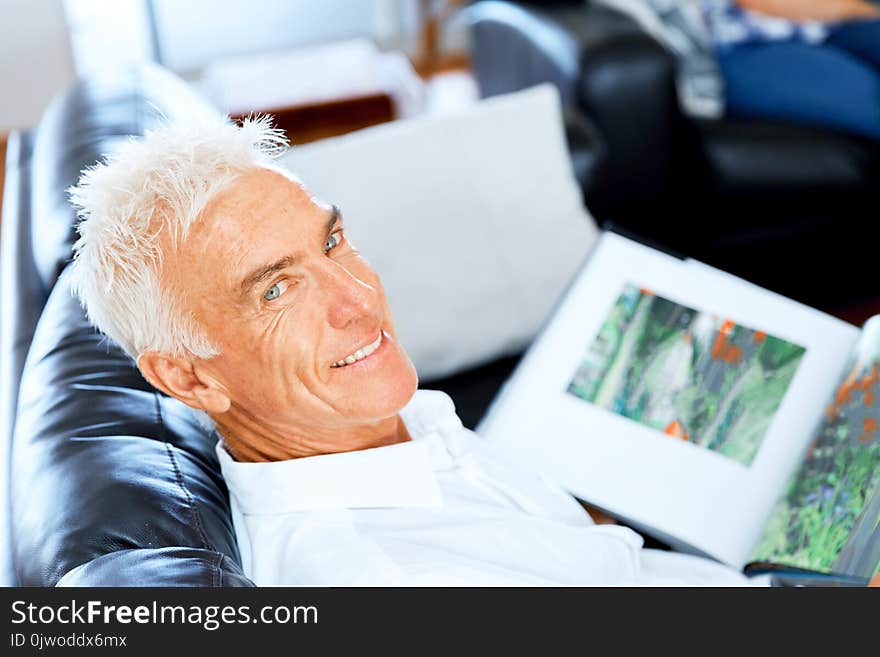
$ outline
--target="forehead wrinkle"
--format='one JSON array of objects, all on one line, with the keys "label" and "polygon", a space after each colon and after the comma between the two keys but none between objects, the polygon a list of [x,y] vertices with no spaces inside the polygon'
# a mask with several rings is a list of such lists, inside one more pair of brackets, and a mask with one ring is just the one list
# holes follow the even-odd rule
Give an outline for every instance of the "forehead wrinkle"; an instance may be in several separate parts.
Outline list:
[{"label": "forehead wrinkle", "polygon": [[[264,264],[252,268],[244,276],[239,278],[238,293],[241,297],[246,296],[255,285],[270,278],[276,272],[295,265],[303,259],[304,253],[301,247],[292,254],[285,254],[272,261],[266,260]],[[329,216],[323,226],[321,236],[326,239],[332,230],[341,220],[340,212],[337,206],[333,205],[330,210]],[[284,208],[283,215],[292,211],[288,208]],[[241,262],[246,258],[242,257],[239,261],[239,268],[242,268]],[[239,275],[232,274],[233,278]],[[231,284],[235,285],[235,279]],[[238,268],[232,267],[233,271]],[[310,225],[305,227],[311,229]]]},{"label": "forehead wrinkle", "polygon": [[[206,259],[223,264],[215,274],[226,283],[225,288],[236,297],[244,296],[257,280],[248,286],[246,279],[259,268],[267,268],[286,258],[290,267],[301,255],[305,244],[288,245],[299,247],[294,253],[266,248],[259,260],[254,253],[254,243],[265,245],[292,241],[290,231],[294,231],[305,242],[312,231],[324,233],[325,221],[315,222],[309,211],[309,205],[335,210],[311,195],[300,180],[291,178],[273,169],[257,169],[242,174],[230,185],[214,197],[203,210],[201,218],[186,243],[195,259],[199,252],[213,254]],[[260,229],[264,226],[273,226],[286,232],[281,240],[259,241]],[[256,232],[257,237],[251,241],[243,238]],[[204,268],[200,268],[201,273],[206,273]],[[249,259],[252,266],[247,269]]]}]

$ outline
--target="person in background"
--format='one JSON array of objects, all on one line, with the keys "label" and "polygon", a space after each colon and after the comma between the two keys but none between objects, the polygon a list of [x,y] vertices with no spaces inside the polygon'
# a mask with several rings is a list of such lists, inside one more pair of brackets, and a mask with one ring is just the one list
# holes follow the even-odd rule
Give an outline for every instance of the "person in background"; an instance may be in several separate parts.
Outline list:
[{"label": "person in background", "polygon": [[702,0],[724,82],[727,113],[733,116],[786,120],[823,126],[880,140],[880,5],[868,0]]}]

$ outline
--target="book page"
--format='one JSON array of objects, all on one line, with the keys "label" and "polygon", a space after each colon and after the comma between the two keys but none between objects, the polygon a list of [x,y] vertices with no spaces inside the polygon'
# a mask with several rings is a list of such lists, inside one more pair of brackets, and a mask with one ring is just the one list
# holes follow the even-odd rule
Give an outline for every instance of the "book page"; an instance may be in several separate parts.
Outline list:
[{"label": "book page", "polygon": [[857,328],[700,263],[680,260],[612,233],[604,234],[550,320],[478,428],[502,455],[542,471],[577,497],[641,526],[650,528],[736,567],[744,566],[770,512],[799,461],[858,334]]},{"label": "book page", "polygon": [[880,570],[880,317],[873,317],[865,326],[836,389],[826,404],[824,418],[812,438],[801,466],[790,481],[771,515],[760,541],[752,556],[752,561],[773,563],[821,572],[869,579]]}]

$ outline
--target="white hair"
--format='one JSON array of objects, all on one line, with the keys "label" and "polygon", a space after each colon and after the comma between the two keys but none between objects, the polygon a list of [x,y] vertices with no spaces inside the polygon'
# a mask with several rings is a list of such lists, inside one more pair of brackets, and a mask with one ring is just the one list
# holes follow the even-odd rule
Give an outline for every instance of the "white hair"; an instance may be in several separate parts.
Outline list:
[{"label": "white hair", "polygon": [[245,119],[239,127],[224,117],[199,116],[198,121],[169,123],[138,138],[132,138],[99,163],[83,171],[77,184],[67,191],[80,219],[70,275],[72,288],[87,312],[89,320],[134,359],[148,350],[210,359],[219,353],[177,297],[160,285],[163,256],[159,237],[165,232],[173,249],[182,242],[210,200],[244,171],[267,165],[288,147],[281,130],[272,127],[270,116]]}]

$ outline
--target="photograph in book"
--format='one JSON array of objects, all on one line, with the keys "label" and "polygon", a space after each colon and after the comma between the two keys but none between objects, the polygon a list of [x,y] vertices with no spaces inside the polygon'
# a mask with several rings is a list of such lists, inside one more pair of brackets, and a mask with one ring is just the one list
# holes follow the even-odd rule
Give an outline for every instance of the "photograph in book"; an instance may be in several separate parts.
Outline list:
[{"label": "photograph in book", "polygon": [[626,285],[594,338],[568,386],[568,392],[585,401],[657,430],[659,437],[690,442],[747,466],[752,463],[806,351],[803,347],[745,326],[722,316],[690,308],[630,283]]},{"label": "photograph in book", "polygon": [[752,561],[777,563],[816,571],[869,578],[877,572],[880,561],[880,399],[880,318],[874,318],[865,326],[859,345],[846,370],[846,375],[826,409],[824,418],[800,468],[789,482],[785,493],[771,515],[763,536],[752,556]]}]

